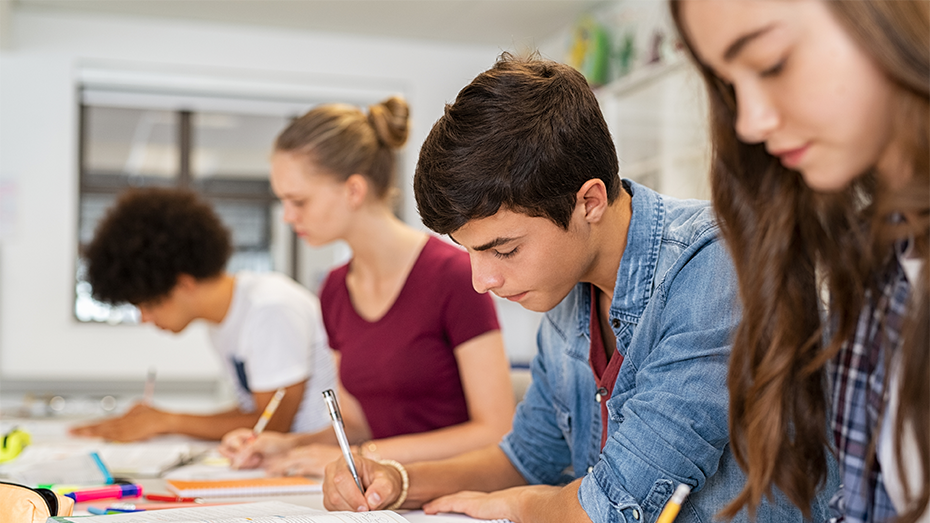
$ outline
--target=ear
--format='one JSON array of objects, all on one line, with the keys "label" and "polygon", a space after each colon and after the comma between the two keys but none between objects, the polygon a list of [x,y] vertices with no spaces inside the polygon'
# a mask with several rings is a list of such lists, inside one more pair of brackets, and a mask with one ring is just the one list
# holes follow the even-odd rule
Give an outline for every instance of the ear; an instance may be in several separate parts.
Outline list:
[{"label": "ear", "polygon": [[609,205],[605,183],[599,179],[591,179],[584,183],[576,194],[576,206],[580,207],[583,211],[584,218],[587,223],[596,223],[600,221],[604,215]]},{"label": "ear", "polygon": [[189,293],[196,289],[198,285],[198,282],[196,278],[188,274],[182,273],[177,276],[177,280],[175,286],[172,290],[172,292],[176,291],[180,291],[184,292]]},{"label": "ear", "polygon": [[358,208],[366,200],[369,190],[369,182],[363,175],[357,174],[352,174],[346,179],[345,184],[346,193],[348,201],[353,208]]}]

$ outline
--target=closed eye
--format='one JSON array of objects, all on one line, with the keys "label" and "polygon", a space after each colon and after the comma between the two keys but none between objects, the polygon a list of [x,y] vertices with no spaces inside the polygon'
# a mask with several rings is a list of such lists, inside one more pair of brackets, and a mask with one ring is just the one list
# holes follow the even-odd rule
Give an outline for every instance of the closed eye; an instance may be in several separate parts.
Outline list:
[{"label": "closed eye", "polygon": [[496,250],[493,251],[495,257],[503,259],[509,258],[515,255],[518,249],[516,247],[510,251],[506,252],[500,252]]},{"label": "closed eye", "polygon": [[775,65],[761,72],[760,76],[764,78],[772,77],[776,76],[782,72],[785,66],[786,60],[782,60]]}]

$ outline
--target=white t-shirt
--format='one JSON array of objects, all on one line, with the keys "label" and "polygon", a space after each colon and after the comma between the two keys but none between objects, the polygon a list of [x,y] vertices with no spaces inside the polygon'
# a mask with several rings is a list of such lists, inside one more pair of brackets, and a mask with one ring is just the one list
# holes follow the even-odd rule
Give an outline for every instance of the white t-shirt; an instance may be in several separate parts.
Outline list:
[{"label": "white t-shirt", "polygon": [[233,297],[229,310],[221,323],[210,328],[210,335],[214,348],[224,363],[233,383],[237,401],[241,410],[253,412],[264,407],[254,405],[252,392],[267,392],[306,381],[304,397],[291,426],[291,432],[314,432],[329,426],[330,422],[321,391],[336,387],[336,372],[321,316],[319,301],[311,292],[283,274],[277,273],[255,273],[244,271],[235,274],[235,285]]}]

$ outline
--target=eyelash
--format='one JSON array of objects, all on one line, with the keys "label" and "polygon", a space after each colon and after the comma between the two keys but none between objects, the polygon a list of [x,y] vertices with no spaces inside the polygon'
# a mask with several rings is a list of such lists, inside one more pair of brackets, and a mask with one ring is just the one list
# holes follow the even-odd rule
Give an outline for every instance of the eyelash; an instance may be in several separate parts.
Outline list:
[{"label": "eyelash", "polygon": [[494,256],[498,258],[505,259],[509,258],[515,255],[518,249],[516,248],[515,248],[510,251],[505,253],[494,251]]},{"label": "eyelash", "polygon": [[786,60],[782,60],[772,67],[760,73],[760,76],[764,78],[777,76],[784,68]]}]

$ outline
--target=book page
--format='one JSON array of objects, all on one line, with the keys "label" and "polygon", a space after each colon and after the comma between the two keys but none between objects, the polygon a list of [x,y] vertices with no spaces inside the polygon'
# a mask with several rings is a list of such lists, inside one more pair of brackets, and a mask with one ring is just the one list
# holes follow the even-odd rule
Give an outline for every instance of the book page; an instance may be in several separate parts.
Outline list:
[{"label": "book page", "polygon": [[342,512],[327,512],[278,501],[206,507],[183,508],[100,516],[60,517],[56,520],[77,523],[409,523],[405,518],[393,512],[383,511],[362,513]]}]

